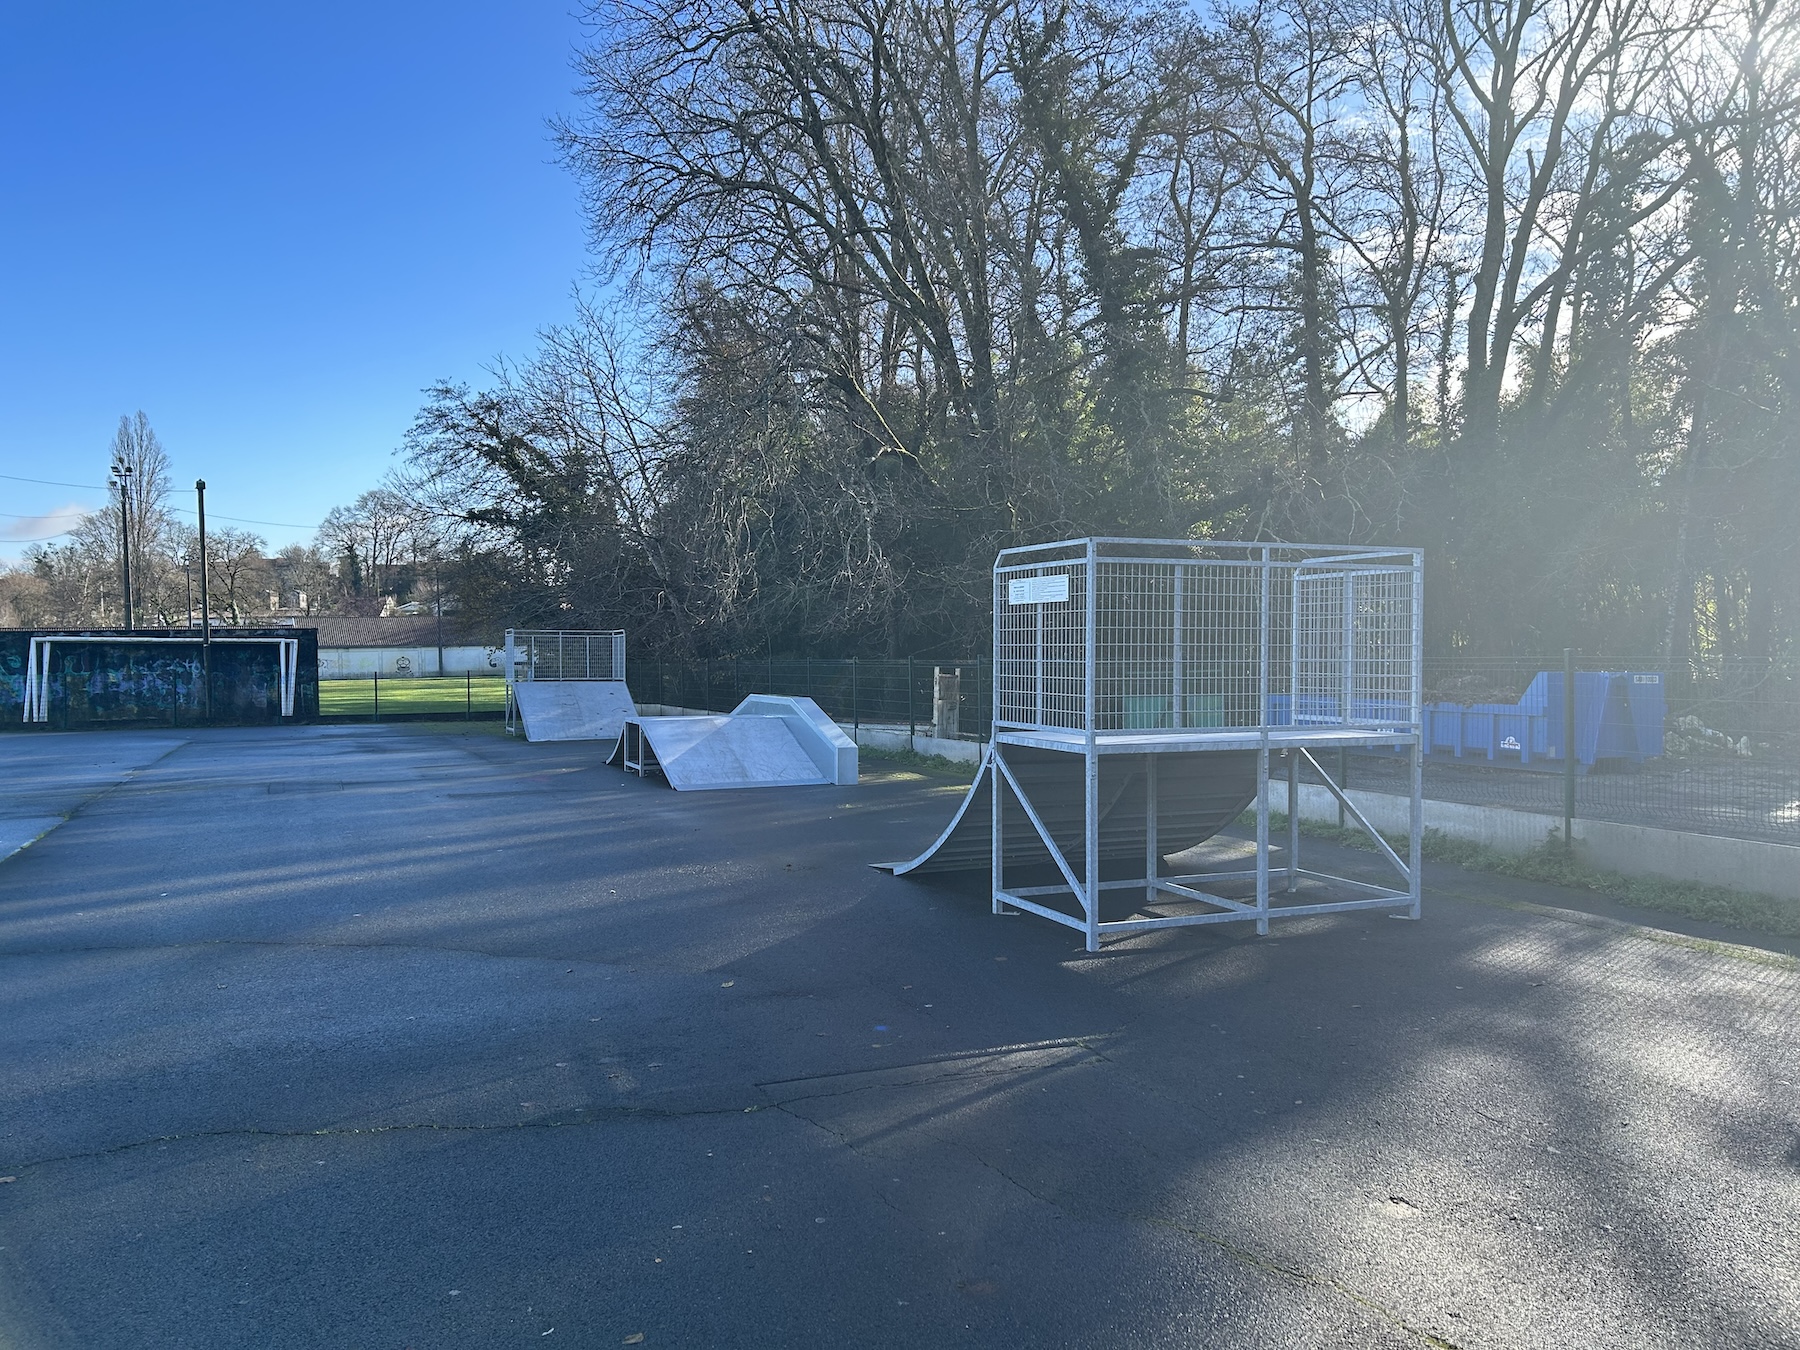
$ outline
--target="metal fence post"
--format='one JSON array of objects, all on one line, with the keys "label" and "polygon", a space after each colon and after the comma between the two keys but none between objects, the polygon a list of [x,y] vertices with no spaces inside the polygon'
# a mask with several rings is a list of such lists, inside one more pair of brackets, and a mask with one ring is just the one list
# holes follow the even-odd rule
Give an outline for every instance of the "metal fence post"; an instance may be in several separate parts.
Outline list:
[{"label": "metal fence post", "polygon": [[472,720],[472,672],[465,671],[465,720]]},{"label": "metal fence post", "polygon": [[379,712],[379,670],[373,674],[373,691],[372,720],[378,720]]},{"label": "metal fence post", "polygon": [[853,657],[851,662],[852,690],[852,711],[853,731],[860,732],[859,675],[859,659]]},{"label": "metal fence post", "polygon": [[1576,707],[1575,684],[1575,654],[1573,648],[1565,648],[1564,653],[1564,688],[1563,695],[1564,715],[1563,830],[1564,849],[1573,853],[1573,824],[1576,800],[1576,748],[1575,725]]}]

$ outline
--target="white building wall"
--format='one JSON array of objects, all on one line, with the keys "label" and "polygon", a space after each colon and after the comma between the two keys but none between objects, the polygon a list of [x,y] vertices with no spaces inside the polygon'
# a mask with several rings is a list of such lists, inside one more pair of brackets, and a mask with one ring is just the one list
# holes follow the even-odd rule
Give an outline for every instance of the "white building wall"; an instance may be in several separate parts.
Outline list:
[{"label": "white building wall", "polygon": [[502,674],[503,650],[495,647],[447,644],[443,649],[443,669],[438,669],[438,650],[435,646],[411,647],[319,647],[320,679],[366,678],[376,674],[386,677],[397,677],[471,674],[498,677]]}]

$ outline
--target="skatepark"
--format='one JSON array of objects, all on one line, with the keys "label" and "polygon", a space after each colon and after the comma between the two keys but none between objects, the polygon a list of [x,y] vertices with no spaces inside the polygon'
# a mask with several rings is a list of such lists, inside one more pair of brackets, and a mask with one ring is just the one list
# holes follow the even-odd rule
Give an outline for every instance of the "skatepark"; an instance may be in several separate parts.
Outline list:
[{"label": "skatepark", "polygon": [[[8,777],[4,811],[49,820],[35,843],[0,864],[0,992],[12,1050],[1,1093],[0,1341],[30,1347],[653,1344],[1593,1346],[1793,1345],[1800,1318],[1795,1062],[1800,978],[1790,957],[1540,909],[1574,897],[1427,866],[1424,923],[1356,912],[1290,920],[1259,939],[1246,924],[1135,933],[1090,957],[1078,933],[1026,916],[995,918],[984,884],[897,880],[866,865],[922,848],[963,800],[966,783],[866,761],[859,786],[683,793],[607,766],[593,743],[529,743],[480,725],[49,734],[26,741],[36,793]],[[1240,832],[1211,846],[1240,858],[1253,842]],[[1327,861],[1352,874],[1379,861],[1349,853]]]},{"label": "skatepark", "polygon": [[[1416,555],[1081,541],[997,563],[995,734],[969,775],[869,758],[807,698],[746,697],[731,712],[667,716],[630,698],[621,633],[508,633],[506,722],[27,733],[0,784],[0,998],[14,1069],[0,1081],[0,1344],[39,1347],[430,1345],[1657,1346],[1799,1344],[1800,970],[1793,943],[1623,911],[1591,896],[1425,864],[1419,845]],[[1313,753],[1345,740],[1411,756],[1412,837],[1357,850],[1300,837],[1291,812],[1303,761],[1365,826]]]}]

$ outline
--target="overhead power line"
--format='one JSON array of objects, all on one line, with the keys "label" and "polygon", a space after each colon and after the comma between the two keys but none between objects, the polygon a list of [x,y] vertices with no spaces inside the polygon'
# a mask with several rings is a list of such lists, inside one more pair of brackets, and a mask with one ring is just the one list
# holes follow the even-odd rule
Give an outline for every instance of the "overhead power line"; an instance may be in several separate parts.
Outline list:
[{"label": "overhead power line", "polygon": [[100,485],[66,482],[59,480],[45,480],[0,473],[0,479],[19,482],[47,485],[81,488],[99,491],[108,491],[106,487]]},{"label": "overhead power line", "polygon": [[[316,530],[319,525],[236,517],[214,512],[213,518],[239,523],[257,524],[274,527],[310,530]],[[0,479],[17,482],[78,488],[100,491],[109,491],[105,487],[98,485],[32,478],[0,473]],[[181,514],[197,516],[195,509],[175,506],[166,508]],[[36,517],[12,513],[0,512],[0,516],[23,519]]]}]

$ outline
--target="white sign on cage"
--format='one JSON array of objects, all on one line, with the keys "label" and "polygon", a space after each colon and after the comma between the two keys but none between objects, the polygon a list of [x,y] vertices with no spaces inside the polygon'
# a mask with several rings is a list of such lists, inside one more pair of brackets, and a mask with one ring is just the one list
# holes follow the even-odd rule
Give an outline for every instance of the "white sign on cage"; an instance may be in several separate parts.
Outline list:
[{"label": "white sign on cage", "polygon": [[1049,575],[1009,580],[1008,599],[1009,605],[1025,605],[1049,603],[1066,603],[1069,599],[1069,579],[1067,575]]}]

